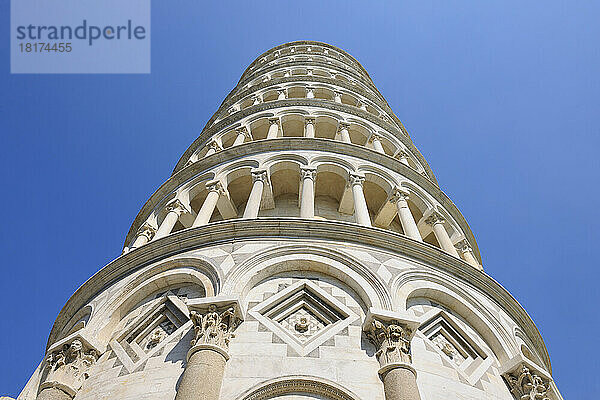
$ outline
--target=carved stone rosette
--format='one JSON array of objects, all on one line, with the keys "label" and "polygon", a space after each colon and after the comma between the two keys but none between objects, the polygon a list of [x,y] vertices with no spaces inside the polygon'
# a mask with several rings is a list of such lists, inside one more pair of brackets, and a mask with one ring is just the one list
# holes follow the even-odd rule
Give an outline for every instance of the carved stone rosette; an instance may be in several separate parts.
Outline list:
[{"label": "carved stone rosette", "polygon": [[531,370],[523,363],[519,368],[512,373],[505,374],[505,377],[514,396],[519,400],[550,400],[549,394],[550,388],[548,380]]},{"label": "carved stone rosette", "polygon": [[194,325],[194,338],[191,342],[192,347],[202,344],[207,344],[217,346],[227,352],[230,340],[234,336],[234,331],[241,321],[236,315],[233,307],[228,307],[220,312],[215,304],[211,304],[205,312],[191,311],[190,318]]},{"label": "carved stone rosette", "polygon": [[397,363],[411,364],[410,345],[410,339],[413,333],[411,329],[397,321],[383,321],[374,319],[366,332],[367,336],[377,349],[376,356],[382,368],[390,364]]},{"label": "carved stone rosette", "polygon": [[71,342],[63,345],[61,349],[50,353],[46,358],[44,382],[40,386],[40,392],[46,388],[58,388],[73,397],[81,387],[83,383],[89,376],[89,370],[99,357],[98,352],[94,349],[85,349],[83,344],[78,338]]}]

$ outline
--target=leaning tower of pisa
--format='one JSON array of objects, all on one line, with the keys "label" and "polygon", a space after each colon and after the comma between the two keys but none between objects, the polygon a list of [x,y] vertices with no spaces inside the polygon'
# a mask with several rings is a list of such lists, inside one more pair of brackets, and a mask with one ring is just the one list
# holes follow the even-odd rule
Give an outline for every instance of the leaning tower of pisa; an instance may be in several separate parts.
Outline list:
[{"label": "leaning tower of pisa", "polygon": [[475,238],[463,216],[439,186],[430,167],[361,64],[345,52],[326,43],[304,41],[282,44],[260,55],[246,70],[238,83],[176,165],[174,171],[142,207],[125,239],[123,254],[97,272],[66,302],[50,333],[45,355],[18,400],[164,399],[193,400],[325,399],[330,400],[408,400],[463,399],[526,400],[563,399],[553,381],[549,357],[539,331],[520,304],[483,270]]}]

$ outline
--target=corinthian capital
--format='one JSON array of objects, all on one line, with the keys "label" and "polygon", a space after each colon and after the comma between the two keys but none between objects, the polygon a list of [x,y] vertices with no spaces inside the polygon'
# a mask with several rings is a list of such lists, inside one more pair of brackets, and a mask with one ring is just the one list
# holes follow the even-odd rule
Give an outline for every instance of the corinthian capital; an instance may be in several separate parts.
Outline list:
[{"label": "corinthian capital", "polygon": [[366,178],[362,175],[357,174],[353,173],[350,173],[349,177],[349,181],[351,185],[362,185],[365,179]]},{"label": "corinthian capital", "polygon": [[168,204],[166,205],[165,209],[167,212],[174,212],[179,215],[184,214],[182,213],[188,212],[187,208],[184,205],[179,199],[175,199]]},{"label": "corinthian capital", "polygon": [[226,352],[228,348],[230,340],[235,336],[233,332],[238,327],[242,320],[238,303],[234,300],[223,300],[215,297],[212,303],[210,298],[199,299],[199,303],[187,303],[191,310],[190,314],[190,318],[194,326],[194,337],[191,342],[192,348],[204,345],[215,346]]},{"label": "corinthian capital", "polygon": [[301,170],[301,178],[302,180],[306,179],[310,179],[314,181],[316,177],[317,169],[314,167],[302,167]]},{"label": "corinthian capital", "polygon": [[393,204],[400,202],[398,201],[402,201],[406,202],[409,198],[409,192],[406,190],[402,188],[396,187],[392,192],[389,199]]},{"label": "corinthian capital", "polygon": [[85,345],[80,339],[75,339],[65,344],[59,349],[51,352],[46,356],[43,382],[40,386],[41,390],[50,387],[57,387],[73,397],[81,387],[83,383],[89,376],[89,370],[99,357],[97,350]]},{"label": "corinthian capital", "polygon": [[220,181],[216,180],[212,180],[205,183],[206,189],[210,192],[216,192],[220,194],[221,195],[225,195],[225,190],[223,186]]},{"label": "corinthian capital", "polygon": [[370,309],[363,325],[363,329],[367,337],[376,349],[376,356],[382,368],[394,364],[412,364],[410,343],[419,323],[413,320],[394,312],[389,311]]},{"label": "corinthian capital", "polygon": [[253,182],[260,181],[267,183],[267,171],[262,169],[259,170],[255,170],[251,171],[251,174]]},{"label": "corinthian capital", "polygon": [[441,214],[436,211],[433,211],[425,220],[426,223],[430,225],[433,225],[439,223],[443,223],[446,221],[445,220]]},{"label": "corinthian capital", "polygon": [[377,350],[376,355],[381,367],[394,363],[411,363],[410,346],[410,339],[413,332],[406,326],[397,321],[392,321],[386,322],[376,319],[371,322],[371,325],[367,331],[367,336]]},{"label": "corinthian capital", "polygon": [[455,246],[459,251],[463,252],[463,253],[472,251],[472,249],[467,240],[465,239],[463,239],[461,240],[455,244]]},{"label": "corinthian capital", "polygon": [[137,232],[138,236],[144,236],[146,237],[148,241],[152,240],[156,232],[156,228],[146,221],[139,229]]},{"label": "corinthian capital", "polygon": [[509,385],[511,391],[517,399],[528,400],[550,400],[549,393],[550,389],[549,380],[533,370],[523,363],[516,370],[511,373],[507,373],[504,375]]},{"label": "corinthian capital", "polygon": [[345,122],[341,122],[339,123],[338,132],[339,132],[343,130],[348,130],[349,126],[349,124]]}]

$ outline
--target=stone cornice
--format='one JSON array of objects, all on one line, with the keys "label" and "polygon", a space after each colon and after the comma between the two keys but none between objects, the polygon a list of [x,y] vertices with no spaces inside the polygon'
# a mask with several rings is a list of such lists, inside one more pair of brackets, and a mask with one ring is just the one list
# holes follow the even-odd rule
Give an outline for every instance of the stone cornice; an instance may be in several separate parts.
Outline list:
[{"label": "stone cornice", "polygon": [[403,125],[400,125],[400,129],[367,112],[352,106],[319,99],[289,99],[285,100],[276,100],[251,106],[245,109],[232,114],[209,127],[205,128],[200,135],[188,148],[183,154],[176,165],[173,174],[177,172],[184,167],[194,151],[205,142],[210,139],[217,133],[245,117],[253,114],[283,107],[296,106],[318,107],[347,113],[369,121],[377,125],[384,130],[392,134],[404,144],[417,158],[429,177],[437,184],[434,174],[429,165],[423,156],[412,142]]},{"label": "stone cornice", "polygon": [[394,114],[388,104],[377,97],[361,88],[336,79],[317,76],[299,75],[301,76],[295,76],[278,78],[263,82],[233,94],[233,92],[226,98],[214,115],[217,116],[226,111],[231,106],[243,98],[259,90],[273,86],[290,83],[316,82],[341,87],[353,93],[359,94],[375,103],[393,119],[400,124],[400,122]]},{"label": "stone cornice", "polygon": [[542,338],[530,317],[518,302],[497,282],[487,274],[429,244],[416,241],[392,231],[339,221],[319,221],[294,218],[271,217],[248,220],[244,219],[225,220],[196,228],[185,229],[156,240],[117,258],[100,270],[79,288],[67,302],[59,314],[52,329],[48,342],[48,348],[56,341],[66,322],[82,307],[109,285],[138,269],[176,254],[207,246],[230,242],[236,240],[264,240],[265,238],[293,240],[307,239],[314,241],[349,243],[375,247],[406,256],[446,272],[470,284],[487,295],[503,308],[523,329],[527,336],[540,347],[540,353],[544,354],[547,370],[551,371],[550,362]]}]

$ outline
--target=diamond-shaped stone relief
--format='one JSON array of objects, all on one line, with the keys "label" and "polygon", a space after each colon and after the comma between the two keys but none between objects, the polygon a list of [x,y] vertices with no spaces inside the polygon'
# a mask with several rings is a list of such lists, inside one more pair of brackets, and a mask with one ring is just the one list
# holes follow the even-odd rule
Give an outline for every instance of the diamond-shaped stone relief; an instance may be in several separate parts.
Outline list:
[{"label": "diamond-shaped stone relief", "polygon": [[477,387],[478,382],[493,363],[493,357],[488,356],[484,349],[477,344],[477,341],[470,337],[454,318],[447,312],[434,308],[419,317],[422,322],[419,328],[419,333],[423,339],[432,344],[432,348],[442,357],[442,361],[445,365],[453,367],[461,377],[472,385]]},{"label": "diamond-shaped stone relief", "polygon": [[339,300],[309,280],[300,280],[294,284],[267,298],[262,302],[256,305],[248,313],[255,318],[291,347],[299,356],[306,356],[321,345],[346,328],[360,317]]},{"label": "diamond-shaped stone relief", "polygon": [[108,344],[124,367],[119,376],[141,370],[148,358],[162,354],[162,349],[174,337],[179,337],[183,331],[190,327],[187,307],[183,301],[171,292],[167,292],[164,296],[151,301],[149,305],[141,314],[130,319],[122,330]]}]

